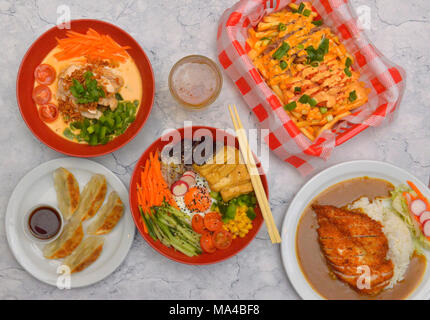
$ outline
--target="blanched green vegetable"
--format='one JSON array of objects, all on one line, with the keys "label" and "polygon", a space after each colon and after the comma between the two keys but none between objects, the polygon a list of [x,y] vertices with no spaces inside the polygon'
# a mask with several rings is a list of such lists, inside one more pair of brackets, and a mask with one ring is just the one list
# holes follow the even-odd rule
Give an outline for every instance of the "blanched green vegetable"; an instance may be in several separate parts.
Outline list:
[{"label": "blanched green vegetable", "polygon": [[202,253],[200,245],[200,235],[193,230],[189,222],[189,216],[166,203],[161,206],[152,208],[152,215],[145,214],[139,207],[143,219],[148,229],[148,233],[155,241],[159,240],[163,244],[168,247],[172,247],[190,257],[198,255]]},{"label": "blanched green vegetable", "polygon": [[100,118],[91,120],[86,118],[84,120],[71,123],[69,128],[64,131],[64,136],[72,140],[77,139],[79,142],[84,141],[93,146],[107,143],[114,138],[122,134],[126,131],[130,124],[134,122],[136,118],[137,108],[139,105],[139,101],[129,102],[131,101],[124,101],[118,93],[116,97],[118,100],[118,108],[114,111],[106,110]]}]

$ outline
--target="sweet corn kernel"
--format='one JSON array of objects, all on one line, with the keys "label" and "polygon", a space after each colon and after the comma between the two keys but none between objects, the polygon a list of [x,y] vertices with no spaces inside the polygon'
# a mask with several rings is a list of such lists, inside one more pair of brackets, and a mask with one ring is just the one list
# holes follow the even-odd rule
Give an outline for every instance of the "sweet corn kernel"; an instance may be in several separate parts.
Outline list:
[{"label": "sweet corn kernel", "polygon": [[229,232],[233,234],[233,239],[236,239],[237,237],[244,238],[247,234],[252,228],[252,221],[248,218],[247,214],[248,208],[247,206],[242,206],[237,208],[236,215],[234,219],[229,221],[224,225],[224,229]]}]

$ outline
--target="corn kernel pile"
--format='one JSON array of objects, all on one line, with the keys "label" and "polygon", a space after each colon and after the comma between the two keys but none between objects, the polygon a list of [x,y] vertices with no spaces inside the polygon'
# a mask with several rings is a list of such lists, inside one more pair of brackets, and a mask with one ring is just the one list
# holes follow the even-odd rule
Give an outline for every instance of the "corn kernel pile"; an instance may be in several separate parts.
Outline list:
[{"label": "corn kernel pile", "polygon": [[224,224],[224,229],[228,231],[233,235],[233,239],[236,239],[237,237],[244,238],[247,234],[252,228],[253,227],[252,222],[248,217],[247,214],[248,207],[246,206],[241,206],[237,209],[235,218]]}]

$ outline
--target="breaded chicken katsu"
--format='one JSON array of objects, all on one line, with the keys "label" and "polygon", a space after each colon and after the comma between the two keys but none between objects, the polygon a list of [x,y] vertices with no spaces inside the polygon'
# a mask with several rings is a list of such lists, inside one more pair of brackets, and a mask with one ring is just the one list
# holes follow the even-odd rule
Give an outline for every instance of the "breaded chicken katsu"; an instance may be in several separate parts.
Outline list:
[{"label": "breaded chicken katsu", "polygon": [[[350,286],[355,290],[362,294],[371,295],[375,295],[379,293],[389,284],[394,272],[394,266],[391,260],[387,260],[387,253],[389,249],[387,238],[383,232],[381,223],[377,222],[363,213],[341,209],[333,206],[327,206],[313,205],[313,209],[316,213],[319,226],[318,230],[319,240],[322,251],[331,270],[336,277]],[[365,271],[370,272],[368,281],[366,282],[365,275]]]}]

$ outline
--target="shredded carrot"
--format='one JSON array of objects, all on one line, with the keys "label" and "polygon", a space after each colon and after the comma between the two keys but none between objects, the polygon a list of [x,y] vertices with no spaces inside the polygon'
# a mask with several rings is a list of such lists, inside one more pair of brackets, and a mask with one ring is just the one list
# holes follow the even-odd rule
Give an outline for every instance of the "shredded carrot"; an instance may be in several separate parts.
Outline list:
[{"label": "shredded carrot", "polygon": [[425,202],[427,206],[427,210],[429,210],[430,212],[430,203],[429,201],[421,192],[416,186],[413,182],[409,181],[407,181],[408,185],[414,190],[418,197],[418,198]]},{"label": "shredded carrot", "polygon": [[[144,213],[150,215],[151,213],[151,208],[162,205],[165,200],[168,203],[172,206],[178,209],[178,207],[170,190],[161,173],[161,165],[158,152],[150,153],[150,154],[145,164],[140,173],[140,185],[138,182],[136,185],[138,204]],[[142,218],[142,224],[143,222],[145,231],[147,234],[147,226]]]},{"label": "shredded carrot", "polygon": [[108,35],[103,35],[91,28],[84,34],[72,31],[67,31],[67,37],[62,39],[57,39],[58,46],[61,50],[53,56],[60,61],[76,58],[88,57],[93,58],[104,59],[117,62],[125,62],[129,56],[126,50],[131,48],[128,46],[122,46],[117,43]]}]

